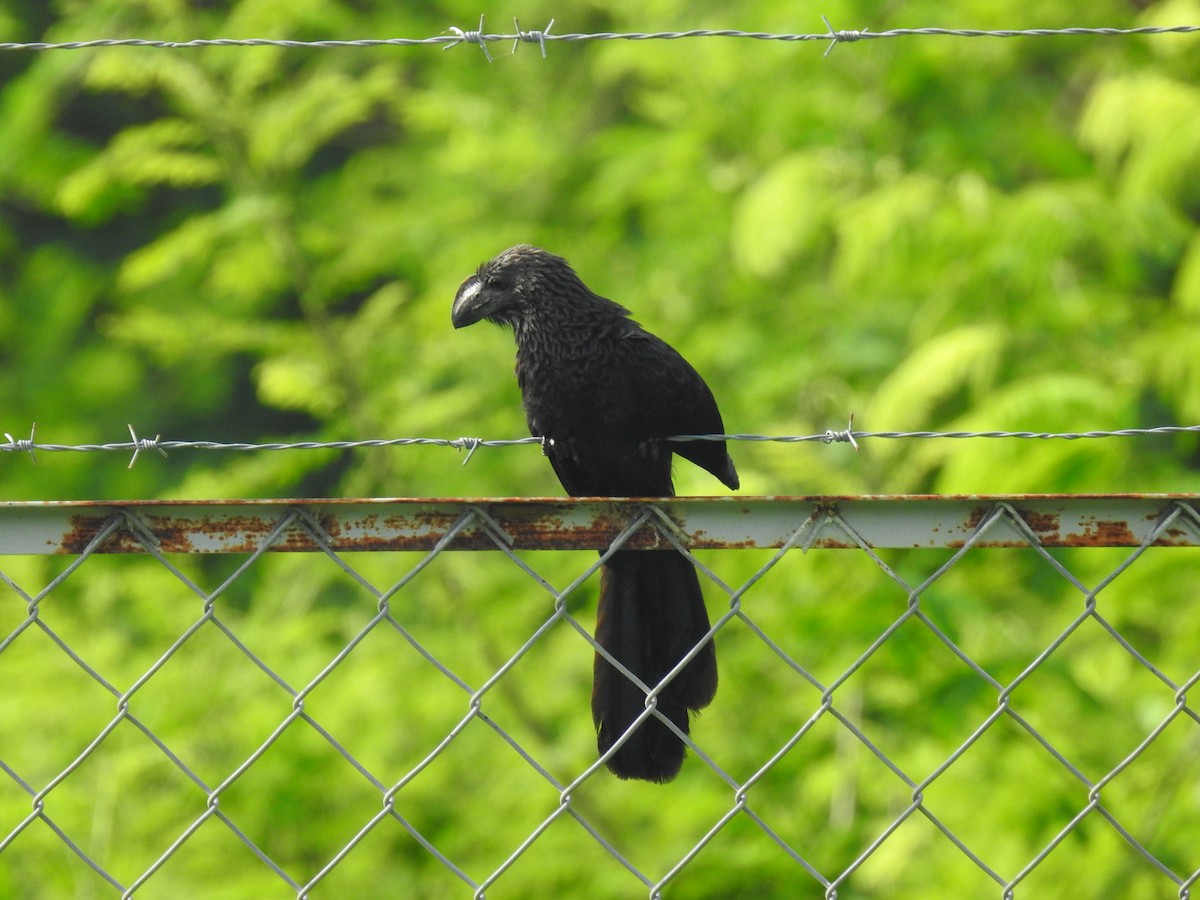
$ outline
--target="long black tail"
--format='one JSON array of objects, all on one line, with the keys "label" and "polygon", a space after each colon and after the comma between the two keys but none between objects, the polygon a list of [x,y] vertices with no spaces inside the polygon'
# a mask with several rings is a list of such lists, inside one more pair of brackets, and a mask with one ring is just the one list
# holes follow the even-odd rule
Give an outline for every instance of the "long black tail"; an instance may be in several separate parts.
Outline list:
[{"label": "long black tail", "polygon": [[[614,554],[602,568],[596,636],[597,642],[652,689],[707,634],[709,623],[697,574],[690,561],[674,550],[656,551],[625,551]],[[608,768],[619,777],[665,782],[675,777],[682,764],[687,748],[663,722],[652,716],[643,723],[608,761]],[[645,709],[646,694],[598,653],[595,658],[592,706],[600,753],[607,752]],[[713,699],[718,685],[715,651],[711,639],[658,696],[657,708],[685,734],[689,732],[689,710],[700,710]]]}]

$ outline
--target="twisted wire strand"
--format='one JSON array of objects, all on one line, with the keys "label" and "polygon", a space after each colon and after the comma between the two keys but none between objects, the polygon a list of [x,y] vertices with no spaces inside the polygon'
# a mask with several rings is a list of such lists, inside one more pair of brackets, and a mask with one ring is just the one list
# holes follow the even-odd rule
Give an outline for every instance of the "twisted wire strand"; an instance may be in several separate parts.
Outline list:
[{"label": "twisted wire strand", "polygon": [[520,43],[537,43],[544,53],[548,42],[575,43],[597,41],[648,41],[705,38],[730,38],[780,42],[828,41],[831,48],[839,43],[917,36],[974,38],[985,37],[1123,36],[1140,35],[1188,34],[1200,31],[1200,25],[1143,26],[1128,28],[1094,27],[1041,28],[992,30],[931,27],[886,29],[882,31],[860,30],[835,30],[826,18],[826,32],[786,33],[746,31],[735,29],[696,29],[681,31],[631,32],[550,33],[554,19],[542,30],[522,30],[516,21],[512,33],[485,33],[482,16],[478,28],[471,30],[451,26],[446,33],[422,38],[398,38],[308,41],[286,39],[242,38],[191,39],[180,41],[137,38],[102,39],[56,42],[0,42],[0,51],[74,50],[113,47],[130,47],[168,49],[188,49],[210,47],[255,47],[268,46],[303,49],[441,46],[445,49],[463,44],[479,45],[490,61],[487,43],[512,41],[514,51]]},{"label": "twisted wire strand", "polygon": [[[6,442],[0,442],[0,451],[28,453],[36,463],[36,452],[114,452],[133,453],[129,465],[133,466],[142,452],[154,451],[164,456],[172,450],[245,451],[335,450],[409,446],[439,446],[465,451],[464,465],[481,446],[488,448],[552,443],[554,439],[534,436],[509,439],[410,437],[350,440],[275,442],[223,442],[207,440],[163,440],[160,434],[152,438],[141,438],[130,425],[130,441],[72,444],[50,443],[36,441],[36,425],[31,429],[29,438],[18,439],[5,431]],[[1078,440],[1200,433],[1200,425],[1168,426],[1075,432],[993,431],[869,431],[853,430],[852,423],[847,429],[800,435],[773,435],[746,433],[677,435],[662,439],[669,442],[708,441],[793,443],[849,443],[857,450],[859,441],[877,439],[896,440],[965,439]]]}]

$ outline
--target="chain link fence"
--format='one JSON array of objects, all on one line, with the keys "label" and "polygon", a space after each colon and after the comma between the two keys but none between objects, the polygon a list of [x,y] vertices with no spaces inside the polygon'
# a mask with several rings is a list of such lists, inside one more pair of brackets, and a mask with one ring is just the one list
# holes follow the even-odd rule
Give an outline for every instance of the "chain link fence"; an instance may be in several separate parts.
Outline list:
[{"label": "chain link fence", "polygon": [[[474,501],[6,505],[0,512],[0,685],[0,894],[11,896],[497,897],[534,895],[863,897],[968,896],[1190,897],[1200,868],[1200,712],[1188,695],[1200,677],[1200,505],[1194,497],[695,499],[663,501]],[[587,709],[597,568],[609,550],[673,546],[698,566],[708,599],[723,680],[715,702],[694,725],[685,772],[668,786],[618,782],[597,762]]]}]

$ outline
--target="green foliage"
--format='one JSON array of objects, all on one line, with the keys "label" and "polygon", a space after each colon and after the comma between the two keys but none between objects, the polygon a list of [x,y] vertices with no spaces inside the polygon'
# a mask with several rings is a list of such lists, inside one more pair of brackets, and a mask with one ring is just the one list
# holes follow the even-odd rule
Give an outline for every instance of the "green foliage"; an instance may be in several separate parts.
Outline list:
[{"label": "green foliage", "polygon": [[[0,405],[3,431],[60,443],[124,440],[126,424],[162,437],[246,441],[523,434],[509,338],[485,327],[453,334],[448,309],[456,286],[483,258],[522,240],[565,254],[594,289],[625,304],[705,372],[732,431],[801,434],[854,425],[869,430],[1078,430],[1200,423],[1200,41],[1164,38],[904,39],[837,46],[722,40],[554,45],[485,60],[477,48],[95,50],[0,56]],[[131,470],[119,456],[3,454],[3,499],[541,495],[559,490],[535,446],[477,452],[468,467],[443,448],[264,454],[143,454]],[[735,444],[746,493],[1200,491],[1200,440],[1158,440],[873,442],[862,446]],[[61,2],[0,9],[5,40],[80,40],[107,36],[328,38],[422,36],[475,25],[478,6],[261,0]],[[305,703],[385,783],[408,773],[465,713],[468,698],[388,625],[373,630]],[[291,699],[207,622],[134,697],[131,708],[211,785],[252,753],[290,711]],[[824,871],[842,871],[912,800],[892,772],[826,718],[750,792],[751,808]],[[478,722],[397,795],[402,815],[477,880],[487,876],[558,806],[558,795]],[[836,693],[836,704],[909,773],[923,779],[995,708],[996,693],[911,621]],[[378,793],[305,726],[292,729],[222,799],[222,809],[295,877],[308,880],[378,811]],[[204,809],[205,794],[126,722],[46,800],[56,820],[128,883]],[[1079,785],[1006,720],[928,790],[928,803],[1005,877],[1013,877],[1086,801]],[[905,610],[908,595],[862,555],[792,553],[746,597],[746,613],[793,658],[828,684]],[[552,598],[494,554],[447,554],[392,599],[392,616],[476,689],[552,614]],[[1093,779],[1107,773],[1172,706],[1161,685],[1088,622],[1013,699]],[[1008,683],[1079,614],[1080,592],[1030,553],[974,552],[924,593],[922,610],[1000,682]],[[308,684],[376,613],[376,601],[325,559],[265,559],[216,601],[217,618],[296,687]],[[50,595],[40,615],[122,693],[201,615],[201,601],[150,560],[93,560]],[[115,699],[32,627],[0,654],[0,758],[40,786],[80,753],[114,713]],[[721,634],[722,692],[697,727],[698,742],[737,778],[746,779],[820,706],[820,694],[737,620]],[[594,759],[586,704],[591,658],[576,634],[558,625],[487,694],[484,709],[565,784]],[[571,799],[634,865],[664,874],[731,805],[730,793],[695,762],[667,789],[593,778]],[[1178,684],[1194,676],[1199,635],[1193,554],[1157,550],[1098,595],[1103,615]],[[1092,4],[1083,23],[1077,3],[909,2],[898,11],[849,0],[823,10],[839,28],[1132,26],[1200,21],[1197,0]],[[1182,717],[1104,793],[1175,872],[1194,872],[1196,727]],[[983,896],[997,887],[923,818],[906,823],[838,892],[864,897]],[[748,6],[661,0],[622,11],[596,3],[522,7],[521,26],[573,31],[728,27],[782,31],[822,29],[783,0]],[[739,816],[671,882],[669,896],[824,896],[756,825]],[[1178,892],[1102,822],[1090,820],[1019,885],[1037,896],[1171,896]],[[488,892],[490,896],[627,896],[645,889],[564,816]],[[463,897],[465,887],[401,828],[371,831],[313,896]],[[206,822],[137,896],[294,896],[220,822]],[[108,889],[47,830],[31,829],[4,854],[2,896],[98,895]],[[62,569],[42,558],[4,561],[4,574],[34,592]],[[531,554],[552,584],[567,585],[595,556]],[[29,812],[29,795],[0,776],[0,838]],[[726,582],[739,586],[767,557],[732,551],[710,559]],[[210,590],[241,560],[172,560]],[[1065,561],[1092,588],[1120,560],[1100,553]],[[416,563],[400,556],[354,560],[386,586]],[[887,560],[917,584],[942,560],[915,552]],[[0,640],[27,619],[24,599],[0,595]],[[713,493],[712,479],[681,464],[680,493]],[[588,626],[594,579],[568,601]]]}]

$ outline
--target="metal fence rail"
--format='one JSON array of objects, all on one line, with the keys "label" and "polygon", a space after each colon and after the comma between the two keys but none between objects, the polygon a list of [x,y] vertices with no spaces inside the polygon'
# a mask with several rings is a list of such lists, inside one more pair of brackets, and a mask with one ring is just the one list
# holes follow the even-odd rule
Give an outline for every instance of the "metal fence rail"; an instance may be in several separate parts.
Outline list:
[{"label": "metal fence rail", "polygon": [[[451,500],[12,503],[0,505],[0,618],[0,765],[0,861],[13,871],[30,845],[64,850],[96,896],[167,895],[189,844],[220,839],[225,853],[248,852],[280,896],[340,896],[337,880],[380,834],[397,834],[468,896],[502,895],[516,868],[567,821],[582,859],[613,872],[618,896],[668,894],[732,835],[757,835],[791,874],[784,896],[849,896],[865,868],[881,868],[895,884],[906,869],[924,869],[925,887],[939,895],[945,887],[910,846],[916,832],[952,853],[971,878],[1003,897],[1040,895],[1029,882],[1098,839],[1124,848],[1141,895],[1189,897],[1199,876],[1200,708],[1187,696],[1200,678],[1200,644],[1164,664],[1110,596],[1112,583],[1162,553],[1200,577],[1200,496],[1136,496],[718,498],[655,500]],[[539,684],[554,673],[530,674],[553,634],[594,645],[579,612],[600,558],[591,554],[567,576],[543,573],[543,561],[565,555],[524,552],[675,547],[704,575],[719,648],[736,643],[715,707],[752,676],[737,661],[754,657],[795,682],[758,759],[733,765],[719,738],[720,712],[707,713],[693,733],[686,778],[714,798],[681,845],[648,863],[598,803],[604,793],[626,790],[580,749],[565,757],[534,737],[498,698],[508,684]],[[426,678],[459,698],[443,727],[400,773],[358,744],[360,734],[314,700],[330,681],[353,680],[355,661],[384,636],[419,656]],[[502,655],[472,675],[419,635],[425,574],[450,550],[487,550],[507,571],[504,603],[543,610]],[[239,626],[239,612],[279,588],[257,580],[251,597],[237,595],[270,557],[331,568],[358,596],[349,631],[302,681],[288,661]],[[155,689],[184,657],[213,653],[212,672],[248,662],[263,686],[269,728],[218,766],[197,749],[187,723],[172,723]],[[860,560],[890,605],[858,635],[821,634],[823,644],[847,643],[841,662],[826,670],[793,649],[772,607],[789,604],[797,576],[779,574],[793,560],[813,560],[827,550],[839,561]],[[942,585],[971,566],[972,603],[1009,576],[974,574],[1009,570],[999,557],[1020,547],[1022,592],[1049,589],[1075,597],[1074,609],[1023,651],[1023,664],[1000,673],[943,614]],[[321,793],[366,794],[375,809],[351,815],[352,831],[295,857],[250,811],[273,802],[260,779],[303,735],[350,773]],[[1063,649],[1083,643],[1113,654],[1147,693],[1127,728],[1104,739],[1115,755],[1099,766],[1028,695],[1038,684],[1060,684]],[[84,825],[104,800],[70,793],[71,783],[130,740],[183,798],[172,830],[158,834],[133,866]],[[924,700],[900,710],[927,717],[940,707],[957,722],[952,740],[921,760],[906,753],[862,706],[862,685],[889,650],[921,644],[987,705]],[[72,620],[106,591],[88,585],[136,562],[113,554],[140,556],[167,584],[147,609],[172,606],[177,629],[136,675],[112,677]],[[1026,791],[1044,826],[1013,851],[981,837],[946,789],[1000,737],[1034,757],[1055,789]],[[541,811],[533,821],[515,820],[505,808],[470,802],[465,786],[439,800],[488,828],[491,855],[477,856],[431,825],[422,781],[468,742],[487,739],[492,754],[518,769],[522,795]],[[805,805],[805,791],[790,780],[795,759],[828,741],[875,772],[866,783],[891,797],[868,815],[866,798],[832,804],[824,828],[854,839],[831,855],[813,832],[789,827],[788,805]],[[1159,765],[1166,745],[1183,745],[1181,769],[1162,772],[1160,806],[1172,805],[1171,822],[1192,822],[1192,839],[1130,809],[1124,798],[1137,773]],[[53,736],[58,703],[71,710],[76,690],[108,699],[81,746],[31,751],[29,735]],[[64,670],[62,686],[21,682],[24,659],[35,647]],[[366,550],[418,553],[404,574],[378,578],[380,555]],[[1199,635],[1200,605],[1161,611],[1176,631]],[[642,814],[665,817],[682,784],[640,787],[659,799]],[[1098,580],[1077,573],[1072,554],[1106,553]],[[725,567],[747,553],[707,554],[720,548],[756,552],[751,566]],[[981,806],[1000,783],[972,783]],[[230,564],[214,577],[204,564],[223,554]],[[23,557],[47,564],[13,575]],[[126,800],[139,807],[152,805],[152,791]],[[400,739],[408,727],[401,717],[388,724]],[[488,769],[491,758],[471,757],[470,769]],[[373,686],[385,696],[417,687]],[[295,821],[297,835],[322,823]]]}]

